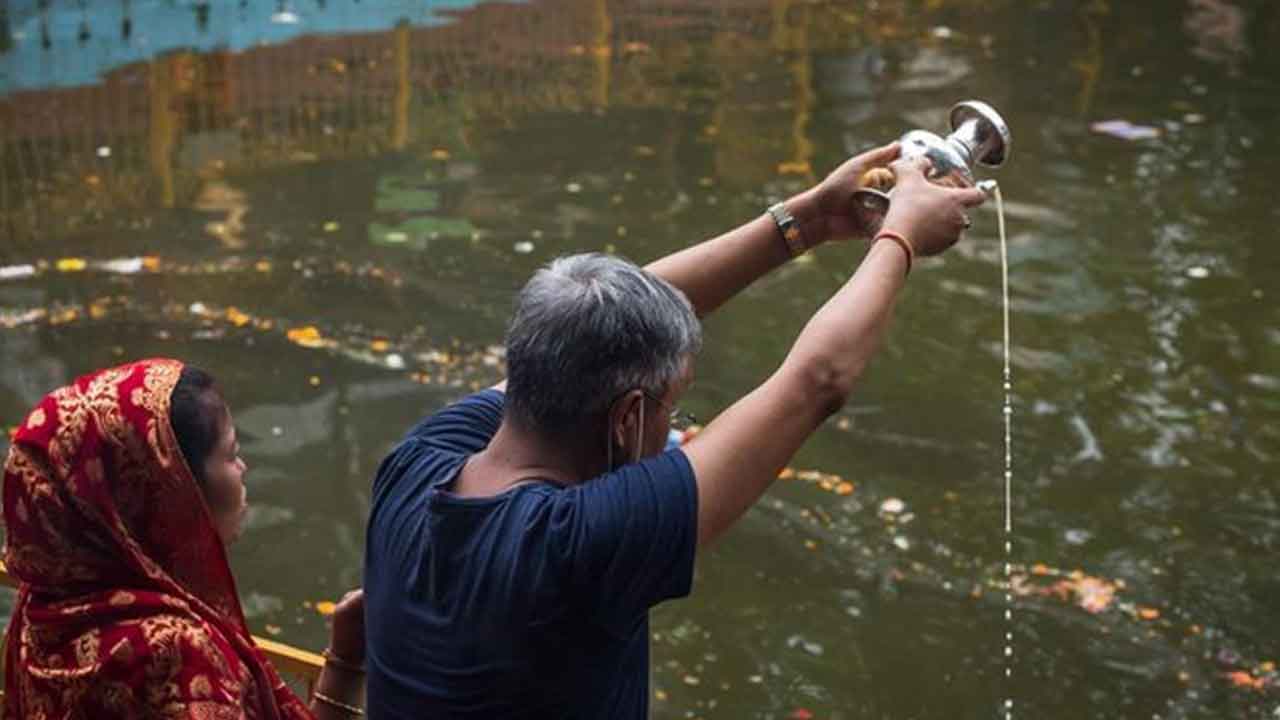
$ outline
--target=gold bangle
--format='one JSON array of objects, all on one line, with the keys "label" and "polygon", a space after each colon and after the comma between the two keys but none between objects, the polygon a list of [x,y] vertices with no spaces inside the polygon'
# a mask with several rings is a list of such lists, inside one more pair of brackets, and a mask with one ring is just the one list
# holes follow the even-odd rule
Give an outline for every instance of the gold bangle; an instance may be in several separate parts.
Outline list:
[{"label": "gold bangle", "polygon": [[366,715],[364,709],[356,706],[341,702],[322,693],[317,690],[313,694],[314,699],[320,702],[347,713],[352,716],[359,717]]},{"label": "gold bangle", "polygon": [[344,659],[339,656],[327,647],[322,652],[326,665],[332,665],[338,668],[362,675],[366,672],[363,666]]},{"label": "gold bangle", "polygon": [[905,253],[907,262],[904,277],[909,274],[913,263],[915,253],[914,249],[910,243],[903,235],[891,230],[880,230],[873,240],[872,244],[882,239],[889,239],[899,246]]}]

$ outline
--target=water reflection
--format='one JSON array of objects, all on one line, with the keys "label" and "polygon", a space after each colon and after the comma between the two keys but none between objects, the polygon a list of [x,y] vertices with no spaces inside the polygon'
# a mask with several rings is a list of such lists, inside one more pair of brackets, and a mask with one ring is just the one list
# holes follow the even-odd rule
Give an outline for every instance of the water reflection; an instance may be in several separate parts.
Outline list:
[{"label": "water reflection", "polygon": [[[1271,466],[1280,453],[1280,344],[1273,184],[1280,162],[1271,120],[1280,109],[1275,60],[1258,50],[1280,29],[1276,3],[1191,2],[1154,8],[1113,3],[878,3],[573,1],[482,4],[245,1],[238,3],[10,1],[0,15],[0,375],[0,425],[9,426],[45,391],[78,373],[134,356],[171,353],[206,365],[222,378],[243,426],[255,515],[235,562],[258,630],[316,647],[325,635],[310,604],[357,582],[368,479],[388,445],[419,415],[502,374],[499,344],[512,292],[537,264],[560,252],[598,248],[645,260],[735,224],[857,150],[916,126],[939,130],[954,99],[982,96],[1006,113],[1019,145],[999,176],[1009,203],[1014,322],[1016,561],[1029,589],[1017,601],[1014,678],[1005,679],[1000,471],[998,259],[990,211],[958,250],[915,271],[892,336],[853,404],[821,431],[762,505],[701,562],[694,599],[663,609],[654,623],[657,717],[785,717],[802,708],[820,717],[988,715],[1010,694],[1027,717],[1220,717],[1270,711],[1276,700],[1267,661],[1277,659],[1271,556],[1280,539]],[[852,244],[784,268],[711,321],[691,410],[710,417],[772,370],[808,313],[849,274],[861,250]],[[1090,133],[1092,122],[1120,118],[1159,129],[1158,138],[1134,143]],[[1229,671],[1265,679],[1262,691],[1239,685]]]}]

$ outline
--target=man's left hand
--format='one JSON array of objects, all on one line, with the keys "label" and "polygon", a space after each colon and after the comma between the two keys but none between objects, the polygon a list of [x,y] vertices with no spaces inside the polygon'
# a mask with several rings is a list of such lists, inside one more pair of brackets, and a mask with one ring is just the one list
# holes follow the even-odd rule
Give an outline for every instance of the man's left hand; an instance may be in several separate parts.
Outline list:
[{"label": "man's left hand", "polygon": [[846,161],[834,170],[824,180],[787,203],[790,209],[800,222],[806,244],[811,247],[830,240],[837,240],[866,234],[866,228],[861,227],[853,212],[853,193],[861,187],[861,179],[866,172],[874,168],[886,167],[900,156],[900,144],[895,142],[862,153]]}]

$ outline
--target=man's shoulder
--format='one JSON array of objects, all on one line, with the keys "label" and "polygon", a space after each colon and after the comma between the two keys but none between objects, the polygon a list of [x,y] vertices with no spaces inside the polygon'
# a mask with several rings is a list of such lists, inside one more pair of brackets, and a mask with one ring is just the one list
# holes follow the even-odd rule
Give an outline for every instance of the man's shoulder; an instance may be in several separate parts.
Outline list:
[{"label": "man's shoulder", "polygon": [[413,426],[405,436],[405,442],[419,442],[458,452],[475,452],[486,445],[500,425],[504,410],[504,392],[491,388],[467,396],[450,404],[431,414]]}]

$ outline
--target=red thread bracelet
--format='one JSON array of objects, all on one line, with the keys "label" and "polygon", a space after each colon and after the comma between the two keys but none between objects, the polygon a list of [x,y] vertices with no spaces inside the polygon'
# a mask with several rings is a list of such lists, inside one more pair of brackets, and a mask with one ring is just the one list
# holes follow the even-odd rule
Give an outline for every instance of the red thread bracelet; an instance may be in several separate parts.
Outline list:
[{"label": "red thread bracelet", "polygon": [[914,249],[909,241],[901,234],[891,230],[881,230],[876,235],[872,244],[882,239],[889,239],[902,248],[906,256],[907,264],[906,270],[904,276],[909,274],[913,264],[915,253]]}]

